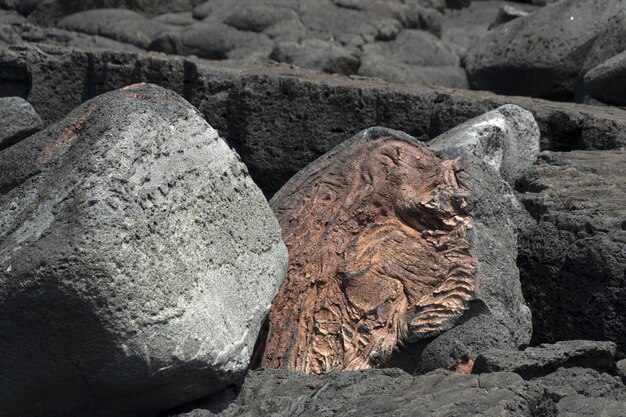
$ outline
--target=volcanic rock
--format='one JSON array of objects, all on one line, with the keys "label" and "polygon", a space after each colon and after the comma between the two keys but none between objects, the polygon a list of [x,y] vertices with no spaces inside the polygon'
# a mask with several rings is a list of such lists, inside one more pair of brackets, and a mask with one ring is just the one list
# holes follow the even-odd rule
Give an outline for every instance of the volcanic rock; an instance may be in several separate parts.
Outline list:
[{"label": "volcanic rock", "polygon": [[316,69],[324,72],[344,74],[345,75],[355,74],[359,67],[359,60],[357,55],[349,49],[334,44],[330,42],[314,39],[309,39],[300,43],[294,42],[280,42],[272,52],[270,58],[276,61],[289,63],[304,68]]},{"label": "volcanic rock", "polygon": [[477,373],[499,372],[503,371],[517,373],[525,379],[530,379],[551,373],[562,367],[576,367],[591,368],[602,371],[609,371],[613,370],[616,346],[613,342],[601,342],[580,340],[559,341],[555,344],[543,344],[537,347],[530,347],[522,351],[514,351],[498,349],[490,349],[483,352],[477,357],[472,372]]},{"label": "volcanic rock", "polygon": [[[518,374],[503,372],[475,375],[463,375],[439,370],[426,375],[411,376],[397,369],[372,369],[359,371],[333,373],[321,376],[304,374],[287,370],[265,369],[249,373],[238,397],[228,404],[220,403],[220,398],[167,415],[181,417],[225,417],[270,415],[276,417],[284,417],[296,415],[304,417],[357,415],[362,417],[387,416],[411,417],[418,416],[453,417],[463,416],[510,417],[556,416],[557,404],[562,401],[558,409],[565,413],[573,403],[580,407],[589,403],[589,409],[597,412],[592,417],[603,416],[617,417],[624,414],[601,414],[625,402],[626,389],[622,383],[606,374],[600,374],[592,370],[577,368],[563,369],[569,372],[569,380],[563,379],[560,387],[550,385],[560,378],[547,379],[553,375],[525,382]],[[582,383],[599,388],[596,393],[583,391],[578,388]],[[570,417],[579,415],[564,414]]]},{"label": "volcanic rock", "polygon": [[573,95],[580,70],[595,38],[605,29],[611,18],[617,14],[624,6],[623,0],[564,0],[540,9],[533,13],[490,31],[467,52],[465,63],[471,88],[493,91],[500,94],[515,95],[523,95],[556,99],[570,99]]},{"label": "volcanic rock", "polygon": [[191,12],[180,12],[176,13],[167,13],[156,16],[152,20],[165,24],[179,26],[186,26],[191,25],[197,23],[197,20],[193,17]]},{"label": "volcanic rock", "polygon": [[527,230],[521,237],[520,254],[518,261],[525,298],[533,312],[533,343],[548,343],[569,339],[610,340],[617,344],[619,359],[626,356],[626,291],[624,285],[624,266],[626,262],[626,210],[624,206],[626,199],[626,150],[602,151],[588,150],[563,153],[547,152],[541,153],[537,164],[519,183],[520,199],[538,222],[537,226]]},{"label": "volcanic rock", "polygon": [[415,83],[432,86],[438,86],[454,88],[468,88],[467,78],[464,70],[457,66],[445,66],[429,67],[417,66],[405,64],[401,62],[392,61],[380,54],[365,54],[360,57],[361,62],[358,71],[359,75],[367,77],[378,78],[385,81],[395,83]]},{"label": "volcanic rock", "polygon": [[489,30],[508,22],[524,16],[528,15],[528,13],[524,11],[518,9],[512,6],[505,4],[499,10],[495,20],[489,25]]},{"label": "volcanic rock", "polygon": [[118,41],[132,44],[145,49],[149,46],[156,37],[164,32],[173,31],[176,27],[166,25],[156,21],[147,19],[139,14],[130,10],[118,9],[95,9],[76,13],[59,20],[58,27],[66,29],[96,35],[104,36]]},{"label": "volcanic rock", "polygon": [[515,105],[505,105],[462,124],[428,142],[430,149],[440,150],[452,147],[461,147],[472,153],[499,172],[502,177],[513,186],[516,180],[529,170],[536,160],[539,150],[540,131],[534,118],[531,113]]},{"label": "volcanic rock", "polygon": [[605,29],[598,36],[595,40],[589,52],[581,69],[581,75],[585,74],[593,68],[601,64],[616,55],[626,50],[626,10],[622,10],[611,17]]},{"label": "volcanic rock", "polygon": [[144,50],[132,44],[120,42],[104,37],[55,28],[41,27],[25,21],[23,22],[8,24],[0,24],[0,42],[9,45],[27,45],[30,43],[42,43],[74,48],[98,48],[116,51],[135,52],[141,52]]},{"label": "volcanic rock", "polygon": [[594,98],[603,102],[615,105],[626,106],[626,50],[592,69],[584,75],[584,86],[586,91]]},{"label": "volcanic rock", "polygon": [[[408,135],[382,128],[371,128],[343,143],[294,176],[272,199],[270,203],[281,225],[290,256],[289,272],[269,313],[269,326],[261,363],[272,368],[281,367],[315,373],[385,366],[399,343],[414,343],[434,338],[474,315],[485,314],[495,319],[479,330],[489,334],[492,323],[504,327],[513,347],[528,343],[530,336],[530,314],[522,299],[516,266],[515,222],[523,216],[507,186],[495,173],[470,155],[456,148],[438,156]],[[443,349],[434,363],[456,365],[456,353]]]},{"label": "volcanic rock", "polygon": [[623,360],[618,361],[616,365],[617,372],[620,377],[626,382],[626,359],[621,359]]},{"label": "volcanic rock", "polygon": [[626,414],[626,402],[602,398],[587,398],[580,395],[574,395],[563,398],[556,406],[556,417],[622,417]]},{"label": "volcanic rock", "polygon": [[163,33],[156,37],[148,49],[164,52],[169,54],[190,55],[211,59],[226,59],[231,51],[247,47],[267,57],[274,45],[265,35],[248,32],[240,31],[230,26],[221,23],[201,22],[187,27],[180,31]]},{"label": "volcanic rock", "polygon": [[114,8],[115,9],[127,9],[137,11],[144,15],[153,16],[171,12],[180,12],[189,11],[202,2],[202,0],[43,0],[38,5],[33,12],[29,15],[29,19],[44,26],[53,26],[63,17],[79,12],[88,10]]},{"label": "volcanic rock", "polygon": [[6,97],[0,99],[0,150],[1,150],[25,138],[38,131],[43,129],[43,123],[40,117],[30,103],[19,97]]},{"label": "volcanic rock", "polygon": [[[56,125],[0,152],[0,163],[15,158],[14,149],[28,143],[32,152],[22,155],[21,163],[37,167],[37,171],[0,198],[0,331],[2,338],[0,345],[0,402],[4,414],[19,416],[127,416],[150,415],[215,392],[239,380],[245,372],[264,315],[286,271],[287,255],[276,220],[263,196],[236,155],[193,107],[174,93],[153,85],[135,85],[89,100]],[[2,166],[2,178],[13,174]]]},{"label": "volcanic rock", "polygon": [[408,132],[420,140],[427,141],[468,120],[508,103],[519,105],[533,113],[541,132],[541,148],[562,151],[581,149],[614,149],[626,146],[626,112],[618,108],[591,106],[520,97],[497,96],[492,93],[427,87],[418,85],[391,86],[387,83],[322,74],[281,65],[264,66],[209,62],[190,58],[173,57],[156,54],[134,54],[109,51],[72,50],[43,45],[0,48],[0,95],[23,96],[33,105],[46,124],[60,120],[85,100],[134,82],[152,82],[179,93],[200,110],[206,118],[240,154],[256,183],[270,196],[298,171],[360,129],[379,124]]}]

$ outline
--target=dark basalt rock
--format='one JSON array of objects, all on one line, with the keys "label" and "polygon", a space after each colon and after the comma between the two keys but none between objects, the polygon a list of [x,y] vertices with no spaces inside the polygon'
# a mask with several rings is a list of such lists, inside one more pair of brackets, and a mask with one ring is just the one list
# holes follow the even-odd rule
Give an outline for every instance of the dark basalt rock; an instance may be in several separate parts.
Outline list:
[{"label": "dark basalt rock", "polygon": [[606,27],[612,17],[625,7],[623,0],[563,0],[500,27],[493,29],[468,51],[465,60],[470,86],[475,89],[491,90],[500,94],[521,95],[558,99],[571,99],[574,93],[580,70],[595,39]]},{"label": "dark basalt rock", "polygon": [[626,308],[626,290],[624,286],[624,266],[626,262],[626,229],[624,221],[626,214],[624,203],[626,199],[626,152],[622,150],[608,151],[578,151],[566,153],[543,153],[533,171],[518,185],[523,192],[519,197],[538,222],[537,226],[522,234],[518,263],[526,300],[533,311],[533,342],[539,343],[571,339],[611,340],[617,343],[619,358],[626,356],[626,318],[623,313]]},{"label": "dark basalt rock", "polygon": [[71,50],[43,45],[37,48],[22,46],[0,50],[0,94],[17,95],[29,99],[46,124],[59,120],[86,99],[134,82],[153,82],[177,92],[194,104],[239,153],[259,186],[269,195],[277,191],[288,179],[305,166],[359,130],[379,124],[408,132],[420,140],[429,140],[466,121],[508,103],[516,104],[532,112],[541,130],[541,149],[559,150],[620,148],[626,144],[626,114],[623,110],[555,102],[519,97],[504,97],[488,93],[409,85],[392,85],[374,81],[343,78],[280,66],[235,65],[151,54],[118,53],[109,51]]},{"label": "dark basalt rock", "polygon": [[626,51],[611,58],[587,72],[584,77],[584,86],[586,91],[594,98],[605,103],[622,106],[626,105]]},{"label": "dark basalt rock", "polygon": [[0,150],[12,145],[38,131],[43,129],[43,122],[32,106],[24,99],[17,97],[9,97],[5,98],[0,98]]},{"label": "dark basalt rock", "polygon": [[[566,417],[594,416],[622,417],[626,398],[626,387],[616,378],[587,369],[570,368],[567,375],[556,373],[530,381],[524,381],[518,374],[501,372],[478,375],[460,375],[439,370],[426,375],[412,376],[395,369],[357,371],[327,374],[323,376],[307,375],[292,371],[267,369],[250,372],[237,398],[231,399],[229,404],[220,403],[218,398],[210,399],[206,404],[164,415],[170,417],[224,417],[269,415],[283,417],[296,415],[304,417],[358,415],[363,417],[388,416],[413,417],[417,416],[454,417],[462,416],[509,417],[526,417],[545,416]],[[596,387],[594,392],[583,386]],[[229,398],[230,394],[225,392],[224,397]]]},{"label": "dark basalt rock", "polygon": [[611,342],[602,342],[578,340],[556,342],[555,344],[543,344],[537,347],[530,347],[522,351],[513,351],[498,349],[490,349],[482,352],[476,359],[471,373],[506,372],[514,372],[526,379],[530,379],[549,374],[563,367],[575,367],[590,368],[607,372],[613,370],[616,350],[616,345]]}]

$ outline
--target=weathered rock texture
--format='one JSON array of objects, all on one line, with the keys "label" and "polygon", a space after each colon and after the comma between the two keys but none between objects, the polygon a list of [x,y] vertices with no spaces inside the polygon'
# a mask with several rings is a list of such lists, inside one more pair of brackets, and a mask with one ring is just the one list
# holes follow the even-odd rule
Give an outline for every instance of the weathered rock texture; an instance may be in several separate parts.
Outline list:
[{"label": "weathered rock texture", "polygon": [[552,102],[528,98],[496,96],[490,93],[429,88],[420,86],[398,86],[363,80],[356,80],[302,71],[285,67],[233,66],[228,64],[146,54],[72,50],[42,45],[38,47],[12,47],[0,51],[0,95],[22,96],[31,102],[46,124],[58,121],[84,101],[96,95],[136,82],[153,82],[179,93],[200,110],[208,120],[239,153],[257,184],[269,195],[273,194],[293,175],[308,164],[356,132],[371,126],[382,125],[407,132],[421,140],[429,140],[470,119],[508,103],[519,105],[533,113],[541,132],[541,148],[550,150],[595,149],[612,149],[626,145],[626,112],[618,109]]},{"label": "weathered rock texture", "polygon": [[0,98],[0,150],[1,150],[17,142],[42,129],[43,129],[43,122],[32,106],[24,99],[17,97],[8,97],[6,98]]},{"label": "weathered rock texture", "polygon": [[624,0],[564,0],[540,9],[531,14],[491,30],[467,52],[465,63],[470,86],[475,89],[490,90],[501,94],[522,95],[558,99],[569,99],[573,97],[580,71],[596,37],[601,34],[613,17],[624,8]]},{"label": "weathered rock texture", "polygon": [[[483,167],[468,167],[478,161],[463,153],[439,156],[409,136],[382,128],[373,128],[362,132],[317,160],[295,176],[272,198],[271,205],[278,218],[290,256],[290,269],[269,314],[269,327],[262,360],[263,366],[317,373],[378,367],[387,363],[398,343],[411,343],[432,338],[455,326],[470,309],[472,303],[480,305],[478,312],[492,315],[509,330],[515,345],[528,342],[530,335],[529,312],[522,300],[514,259],[506,250],[516,250],[500,240],[509,232],[509,239],[515,239],[511,216],[515,216],[515,208],[502,197],[490,196],[491,202],[476,203],[491,186],[506,192],[506,187],[492,170],[477,174]],[[501,210],[498,217],[502,234],[497,237],[481,217],[497,207]],[[488,254],[480,240],[496,238]],[[503,261],[495,268],[498,256]]]},{"label": "weathered rock texture", "polygon": [[584,86],[586,91],[594,98],[606,103],[623,106],[626,105],[626,51],[613,57],[593,68],[584,75]]},{"label": "weathered rock texture", "polygon": [[535,343],[552,342],[569,339],[611,340],[618,344],[618,358],[626,357],[626,296],[624,266],[626,262],[626,210],[624,206],[626,199],[626,152],[622,150],[609,151],[577,151],[565,153],[545,152],[541,154],[537,165],[520,183],[521,199],[538,223],[536,227],[529,229],[521,238],[520,255],[518,260],[525,297],[533,312],[533,339]]},{"label": "weathered rock texture", "polygon": [[459,147],[467,150],[481,159],[498,171],[502,177],[512,185],[533,165],[539,152],[540,132],[536,122],[531,113],[515,105],[506,105],[464,123],[437,137],[428,143],[430,149],[439,150],[454,147]]},{"label": "weathered rock texture", "polygon": [[531,381],[524,381],[518,374],[503,372],[475,375],[463,375],[439,371],[419,376],[411,376],[397,369],[371,370],[336,373],[320,376],[282,370],[265,369],[251,372],[247,377],[240,394],[230,405],[212,402],[171,414],[180,417],[252,417],[269,415],[279,417],[347,416],[354,415],[365,417],[391,416],[406,417],[424,416],[435,417],[502,417],[529,417],[540,416],[569,417],[623,417],[626,397],[626,389],[619,379],[588,369],[570,368],[566,374],[559,372]]},{"label": "weathered rock texture", "polygon": [[147,416],[211,393],[240,380],[246,369],[263,318],[286,271],[287,255],[277,222],[262,194],[249,177],[243,163],[191,105],[172,92],[153,85],[136,85],[95,98],[84,104],[59,123],[1,152],[1,179],[14,174],[5,164],[15,158],[34,170],[20,178],[0,200],[0,364],[0,402],[3,414],[18,416]]},{"label": "weathered rock texture", "polygon": [[554,344],[543,344],[537,347],[530,347],[522,351],[514,351],[498,349],[489,349],[480,354],[476,360],[472,372],[477,374],[491,372],[514,372],[526,379],[531,379],[552,373],[561,368],[570,368],[574,367],[595,369],[602,372],[611,372],[615,366],[616,345],[611,342],[604,342],[576,340],[558,342]]}]

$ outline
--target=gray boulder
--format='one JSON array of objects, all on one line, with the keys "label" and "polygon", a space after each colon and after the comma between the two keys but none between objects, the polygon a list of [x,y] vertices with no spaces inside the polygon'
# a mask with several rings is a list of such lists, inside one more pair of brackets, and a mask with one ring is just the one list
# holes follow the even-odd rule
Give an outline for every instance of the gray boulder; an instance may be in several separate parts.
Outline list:
[{"label": "gray boulder", "polygon": [[390,60],[381,54],[371,53],[360,56],[360,65],[358,69],[358,74],[365,77],[378,78],[385,81],[395,83],[414,83],[432,86],[436,86],[465,89],[469,88],[466,75],[464,69],[458,66],[416,66]]},{"label": "gray boulder", "polygon": [[359,59],[356,53],[351,50],[331,42],[315,39],[308,39],[301,42],[279,42],[272,52],[270,58],[276,61],[289,63],[304,68],[314,69],[330,73],[337,73],[346,75],[355,74],[359,67]]},{"label": "gray boulder", "polygon": [[523,17],[530,13],[518,9],[512,6],[506,4],[501,6],[495,19],[489,26],[489,29],[492,29],[496,27],[518,18]]},{"label": "gray boulder", "polygon": [[133,11],[121,9],[95,9],[76,13],[61,19],[58,23],[58,27],[69,30],[107,37],[118,41],[132,44],[145,49],[149,46],[156,37],[164,32],[176,30],[176,26],[166,25],[157,21],[148,19]]},{"label": "gray boulder", "polygon": [[626,382],[626,359],[622,359],[616,363],[616,367],[618,375]]},{"label": "gray boulder", "polygon": [[533,343],[546,343],[570,339],[609,340],[617,343],[619,359],[626,356],[626,294],[624,283],[624,266],[626,262],[626,232],[624,228],[626,192],[626,154],[625,150],[601,151],[588,150],[565,152],[544,152],[539,156],[537,165],[518,182],[521,200],[538,224],[521,234],[518,262],[525,298],[533,312]]},{"label": "gray boulder", "polygon": [[[605,372],[599,372],[593,368],[570,367],[559,368],[550,374],[532,379],[532,383],[538,384],[544,387],[547,394],[558,400],[565,396],[578,394],[590,398],[609,398],[617,400],[626,400],[626,388],[620,378]],[[586,362],[592,364],[594,360]]]},{"label": "gray boulder", "polygon": [[186,27],[180,31],[162,33],[156,37],[149,47],[150,50],[161,51],[169,54],[188,55],[211,59],[227,59],[232,51],[243,48],[249,48],[259,54],[267,55],[271,52],[273,44],[266,35],[250,32],[240,31],[232,27],[221,23],[207,22],[202,22]]},{"label": "gray boulder", "polygon": [[573,97],[580,70],[595,38],[605,29],[611,18],[624,8],[623,0],[563,0],[540,9],[533,13],[491,30],[467,52],[465,62],[470,85],[473,89],[488,90],[501,94],[514,95],[522,95],[555,99],[569,99]]},{"label": "gray boulder", "polygon": [[581,77],[595,67],[626,50],[626,10],[621,10],[612,17],[610,19],[604,30],[597,36],[587,56],[581,69]]},{"label": "gray boulder", "polygon": [[91,49],[96,48],[116,51],[135,52],[143,52],[143,49],[129,43],[119,42],[112,39],[96,35],[92,35],[63,29],[47,27],[41,27],[28,22],[20,22],[11,24],[0,24],[0,42],[4,42],[8,45],[24,45],[33,43],[54,45],[71,48],[87,48]]},{"label": "gray boulder", "polygon": [[[22,154],[23,162],[35,165],[39,172],[18,184],[0,198],[0,331],[2,338],[0,345],[0,402],[4,414],[26,417],[154,415],[175,406],[208,395],[240,380],[247,367],[261,322],[286,271],[287,256],[278,225],[260,190],[255,186],[238,157],[192,106],[172,92],[152,85],[134,85],[87,101],[62,121],[0,153],[0,162],[14,157],[13,148],[29,141],[33,152]],[[1,169],[2,178],[13,174]]]},{"label": "gray boulder", "polygon": [[29,102],[19,97],[5,97],[0,99],[0,150],[12,145],[38,131],[43,129],[43,121]]},{"label": "gray boulder", "polygon": [[626,105],[626,50],[595,67],[585,74],[584,79],[584,89],[594,98],[605,103],[622,106]]},{"label": "gray boulder", "polygon": [[169,25],[182,26],[188,26],[197,23],[197,20],[193,16],[191,12],[173,12],[159,15],[152,18],[152,20],[165,24]]},{"label": "gray boulder", "polygon": [[569,341],[561,341],[554,344],[543,344],[537,347],[530,347],[522,351],[516,351],[497,349],[490,349],[483,352],[477,357],[472,372],[476,373],[501,372],[514,372],[526,379],[530,379],[551,373],[562,367],[577,367],[590,368],[602,371],[611,371],[614,367],[614,362],[616,350],[616,345],[612,342],[602,342],[579,340],[571,340]]},{"label": "gray boulder", "polygon": [[622,417],[626,414],[626,401],[619,401],[603,398],[587,398],[580,395],[566,396],[557,404],[555,417]]},{"label": "gray boulder", "polygon": [[532,114],[526,110],[516,105],[505,105],[462,124],[437,137],[429,142],[430,149],[439,150],[452,147],[460,147],[466,149],[484,161],[500,173],[502,177],[513,186],[516,180],[529,170],[536,160],[539,153],[539,147],[540,133],[539,128]]},{"label": "gray boulder", "polygon": [[54,26],[61,19],[66,16],[83,11],[97,9],[115,8],[126,9],[137,11],[146,16],[154,16],[171,12],[181,12],[190,11],[196,6],[202,3],[202,0],[42,0],[28,17],[35,22],[45,26]]},{"label": "gray boulder", "polygon": [[[476,375],[462,375],[439,370],[426,375],[412,376],[395,369],[373,370],[335,373],[323,376],[308,375],[282,370],[265,369],[250,372],[238,397],[234,399],[226,392],[222,398],[230,398],[225,405],[219,398],[208,399],[201,405],[190,406],[167,415],[181,417],[228,417],[243,416],[247,417],[271,415],[275,417],[300,416],[347,416],[356,415],[364,417],[385,416],[413,417],[417,416],[442,417],[503,417],[557,416],[556,410],[565,413],[573,407],[579,407],[580,414],[562,414],[568,417],[590,416],[597,417],[602,416],[617,417],[625,414],[602,414],[609,410],[622,410],[618,407],[624,404],[625,386],[620,383],[613,392],[608,388],[618,385],[607,374],[585,373],[583,369],[578,369],[580,376],[570,373],[571,381],[564,380],[558,392],[550,381],[525,381],[517,374],[505,372]],[[580,392],[574,386],[583,381],[591,385],[605,388],[601,397],[592,393]],[[584,414],[586,405],[597,414]]]},{"label": "gray boulder", "polygon": [[460,58],[449,45],[441,41],[433,35],[427,32],[419,30],[403,30],[393,41],[387,42],[378,42],[374,44],[364,46],[363,51],[364,54],[380,54],[392,61],[396,61],[411,65],[420,66],[456,66],[460,65]]}]

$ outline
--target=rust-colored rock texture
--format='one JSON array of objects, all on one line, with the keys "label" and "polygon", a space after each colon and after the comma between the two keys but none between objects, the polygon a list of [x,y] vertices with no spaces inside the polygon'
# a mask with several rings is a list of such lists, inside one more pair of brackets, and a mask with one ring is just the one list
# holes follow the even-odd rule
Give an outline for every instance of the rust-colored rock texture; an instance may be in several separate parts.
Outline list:
[{"label": "rust-colored rock texture", "polygon": [[270,312],[268,333],[262,362],[265,367],[285,367],[305,372],[319,373],[377,367],[385,364],[397,344],[431,337],[451,328],[468,309],[468,301],[474,297],[476,262],[473,244],[473,221],[466,211],[469,191],[464,182],[464,172],[458,164],[459,158],[449,159],[440,156],[406,135],[381,129],[378,133],[371,128],[368,135],[350,140],[308,166],[276,194],[270,203],[283,230],[283,237],[290,254],[289,271]]}]

